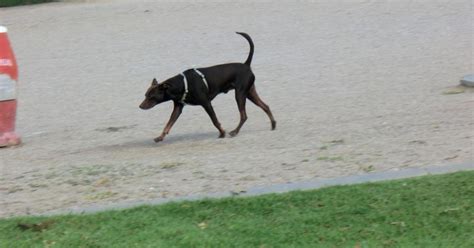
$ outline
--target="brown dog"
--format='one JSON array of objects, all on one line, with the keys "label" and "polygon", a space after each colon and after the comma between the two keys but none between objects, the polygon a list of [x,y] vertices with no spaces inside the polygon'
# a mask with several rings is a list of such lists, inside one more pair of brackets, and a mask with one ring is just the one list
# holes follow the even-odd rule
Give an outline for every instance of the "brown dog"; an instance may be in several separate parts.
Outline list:
[{"label": "brown dog", "polygon": [[220,133],[219,138],[225,137],[225,132],[218,120],[210,102],[220,93],[226,93],[230,90],[235,89],[235,96],[240,114],[240,121],[238,125],[234,130],[230,132],[231,137],[237,135],[247,118],[245,106],[247,98],[264,110],[270,119],[272,131],[276,128],[276,122],[274,119],[269,107],[261,100],[256,91],[254,83],[255,77],[250,66],[254,51],[254,45],[249,35],[237,32],[241,35],[250,43],[250,52],[247,59],[244,63],[231,63],[218,65],[204,68],[190,69],[159,84],[154,78],[145,95],[145,99],[140,105],[140,109],[149,109],[160,103],[171,100],[174,102],[174,108],[169,121],[160,136],[154,139],[157,142],[162,141],[169,132],[171,128],[181,114],[184,105],[201,105],[209,115],[213,123]]}]

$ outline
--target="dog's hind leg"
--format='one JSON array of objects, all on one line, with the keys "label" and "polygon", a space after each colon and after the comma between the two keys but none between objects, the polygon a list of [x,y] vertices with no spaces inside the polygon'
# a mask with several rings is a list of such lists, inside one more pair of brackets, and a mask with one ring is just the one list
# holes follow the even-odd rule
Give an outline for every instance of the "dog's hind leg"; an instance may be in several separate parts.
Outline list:
[{"label": "dog's hind leg", "polygon": [[225,136],[225,131],[221,126],[221,125],[218,120],[212,106],[210,102],[209,102],[206,104],[202,105],[203,107],[210,117],[215,127],[219,130],[220,134],[219,138],[224,138]]},{"label": "dog's hind leg", "polygon": [[268,105],[263,102],[258,95],[256,91],[255,85],[253,84],[250,89],[247,97],[250,100],[255,104],[258,106],[267,114],[271,121],[271,127],[273,131],[276,127],[276,122]]},{"label": "dog's hind leg", "polygon": [[245,91],[236,89],[235,94],[236,99],[240,115],[240,121],[238,125],[234,130],[229,133],[232,137],[236,136],[239,132],[241,128],[247,119],[246,108],[245,110],[246,100],[247,95],[246,97]]}]

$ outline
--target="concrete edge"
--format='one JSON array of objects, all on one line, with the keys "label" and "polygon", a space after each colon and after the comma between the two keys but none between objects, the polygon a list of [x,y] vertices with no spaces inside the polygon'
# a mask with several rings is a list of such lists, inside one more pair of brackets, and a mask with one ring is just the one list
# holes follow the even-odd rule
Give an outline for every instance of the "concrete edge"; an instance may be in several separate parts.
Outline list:
[{"label": "concrete edge", "polygon": [[468,162],[459,164],[442,166],[427,167],[409,168],[407,169],[378,172],[336,178],[309,180],[298,182],[257,187],[253,187],[246,191],[238,193],[232,192],[223,192],[208,194],[203,194],[172,198],[138,201],[132,202],[90,205],[85,207],[76,207],[59,210],[49,211],[42,214],[32,216],[47,216],[73,214],[87,214],[110,210],[121,210],[145,205],[150,206],[163,204],[171,202],[192,201],[207,199],[215,199],[236,196],[242,197],[253,196],[275,193],[282,193],[299,190],[310,190],[339,185],[349,185],[390,180],[402,179],[427,175],[433,175],[450,173],[454,172],[474,170],[474,162]]}]

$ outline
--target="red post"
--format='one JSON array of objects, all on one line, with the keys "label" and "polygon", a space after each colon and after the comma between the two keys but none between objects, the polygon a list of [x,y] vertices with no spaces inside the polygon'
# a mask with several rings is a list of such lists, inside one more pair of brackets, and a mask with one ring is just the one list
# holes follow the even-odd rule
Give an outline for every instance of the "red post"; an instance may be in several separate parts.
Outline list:
[{"label": "red post", "polygon": [[0,26],[0,147],[4,147],[17,145],[21,143],[20,137],[15,132],[15,125],[17,102],[17,90],[18,71],[16,61],[7,36],[7,28],[3,26]]}]

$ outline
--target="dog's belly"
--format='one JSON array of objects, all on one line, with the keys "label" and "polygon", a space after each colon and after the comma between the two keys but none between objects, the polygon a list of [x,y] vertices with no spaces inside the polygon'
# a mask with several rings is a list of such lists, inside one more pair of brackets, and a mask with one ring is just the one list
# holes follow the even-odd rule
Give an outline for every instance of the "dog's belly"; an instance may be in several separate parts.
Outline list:
[{"label": "dog's belly", "polygon": [[234,83],[230,83],[232,84],[228,84],[220,90],[222,91],[220,92],[226,93],[224,94],[228,93],[228,91],[235,89],[235,87]]}]

